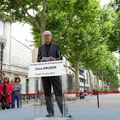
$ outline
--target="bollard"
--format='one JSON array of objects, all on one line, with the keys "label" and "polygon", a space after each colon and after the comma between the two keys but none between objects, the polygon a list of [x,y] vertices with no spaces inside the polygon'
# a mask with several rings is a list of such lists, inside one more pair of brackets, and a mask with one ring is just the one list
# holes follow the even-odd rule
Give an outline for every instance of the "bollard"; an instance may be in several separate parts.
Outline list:
[{"label": "bollard", "polygon": [[85,99],[85,94],[81,93],[80,94],[80,99]]},{"label": "bollard", "polygon": [[97,106],[99,109],[99,93],[97,91]]}]

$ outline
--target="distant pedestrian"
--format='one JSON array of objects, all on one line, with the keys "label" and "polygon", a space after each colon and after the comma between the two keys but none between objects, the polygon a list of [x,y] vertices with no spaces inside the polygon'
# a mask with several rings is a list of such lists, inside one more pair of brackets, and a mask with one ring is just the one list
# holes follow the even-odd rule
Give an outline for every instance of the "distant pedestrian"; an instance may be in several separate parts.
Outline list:
[{"label": "distant pedestrian", "polygon": [[0,72],[0,85],[2,83],[5,77],[5,73],[1,71]]},{"label": "distant pedestrian", "polygon": [[[14,90],[12,93],[12,102],[10,106],[10,108],[13,108],[13,98]],[[13,78],[10,82],[12,86],[13,88],[14,86],[13,87],[14,84],[14,80]]]},{"label": "distant pedestrian", "polygon": [[20,106],[20,101],[21,93],[22,85],[20,83],[21,81],[19,77],[15,77],[14,80],[15,80],[13,86],[13,99],[12,108],[15,108],[15,101],[17,101],[17,108],[21,107]]},{"label": "distant pedestrian", "polygon": [[[0,87],[3,82],[5,75],[1,70],[0,73]],[[1,104],[2,100],[1,102],[2,98],[2,93],[0,93],[0,110],[1,108]]]},{"label": "distant pedestrian", "polygon": [[0,92],[2,95],[2,101],[1,99],[2,106],[1,104],[2,110],[7,109],[11,108],[10,107],[11,102],[12,104],[12,94],[13,88],[9,81],[9,78],[7,77],[5,77],[3,83],[1,83],[0,88]]}]

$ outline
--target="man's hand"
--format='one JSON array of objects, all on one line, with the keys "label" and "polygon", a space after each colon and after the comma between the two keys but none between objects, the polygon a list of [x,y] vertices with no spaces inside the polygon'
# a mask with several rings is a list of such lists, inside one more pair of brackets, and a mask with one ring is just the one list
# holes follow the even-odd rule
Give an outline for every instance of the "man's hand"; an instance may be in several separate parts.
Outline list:
[{"label": "man's hand", "polygon": [[45,62],[45,60],[43,59],[41,59],[41,62]]},{"label": "man's hand", "polygon": [[41,62],[54,61],[56,61],[56,58],[55,58],[51,56],[52,57],[43,57],[41,60]]},{"label": "man's hand", "polygon": [[50,60],[51,61],[56,61],[56,58],[53,58],[51,55]]}]

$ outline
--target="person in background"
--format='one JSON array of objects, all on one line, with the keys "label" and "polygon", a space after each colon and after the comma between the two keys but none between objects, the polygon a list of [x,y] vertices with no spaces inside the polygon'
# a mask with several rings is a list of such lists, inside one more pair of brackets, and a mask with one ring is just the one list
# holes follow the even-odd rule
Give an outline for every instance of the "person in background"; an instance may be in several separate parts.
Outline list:
[{"label": "person in background", "polygon": [[[13,108],[13,98],[14,90],[12,93],[12,102],[10,106],[10,108]],[[13,78],[10,82],[12,86],[13,88],[14,86],[13,87],[14,84],[14,80]]]},{"label": "person in background", "polygon": [[13,99],[12,108],[15,108],[15,101],[17,101],[17,108],[21,107],[20,106],[20,101],[21,93],[22,85],[20,83],[21,81],[19,77],[15,77],[14,79],[13,90]]},{"label": "person in background", "polygon": [[[1,70],[0,73],[0,87],[3,82],[5,76],[5,72],[4,74]],[[2,100],[1,102],[2,98],[2,94],[0,94],[0,110],[1,108],[1,104]]]},{"label": "person in background", "polygon": [[14,80],[13,78],[10,82],[13,87],[14,84]]},{"label": "person in background", "polygon": [[3,83],[1,83],[0,90],[0,94],[2,94],[2,101],[1,99],[2,105],[1,104],[2,110],[7,109],[11,108],[10,107],[11,102],[12,104],[12,96],[13,88],[9,81],[9,78],[7,77],[5,77]]},{"label": "person in background", "polygon": [[1,71],[0,72],[0,85],[2,83],[5,77],[5,73]]}]

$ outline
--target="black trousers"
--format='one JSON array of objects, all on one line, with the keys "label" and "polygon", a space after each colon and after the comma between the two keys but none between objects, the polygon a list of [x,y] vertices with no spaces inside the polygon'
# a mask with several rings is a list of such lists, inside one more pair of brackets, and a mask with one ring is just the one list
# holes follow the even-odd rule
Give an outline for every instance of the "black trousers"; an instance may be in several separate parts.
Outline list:
[{"label": "black trousers", "polygon": [[2,105],[1,106],[2,110],[9,109],[10,109],[10,103],[9,103],[5,101],[5,97],[3,96],[2,95],[2,100],[1,101]]},{"label": "black trousers", "polygon": [[57,104],[61,113],[62,114],[63,114],[63,110],[62,97],[62,87],[61,80],[59,76],[55,76],[51,77],[42,77],[43,89],[44,89],[45,97],[46,104],[47,112],[54,115],[54,109],[52,103],[51,96],[52,98],[51,91],[52,86],[53,88],[53,92],[54,92]]}]

